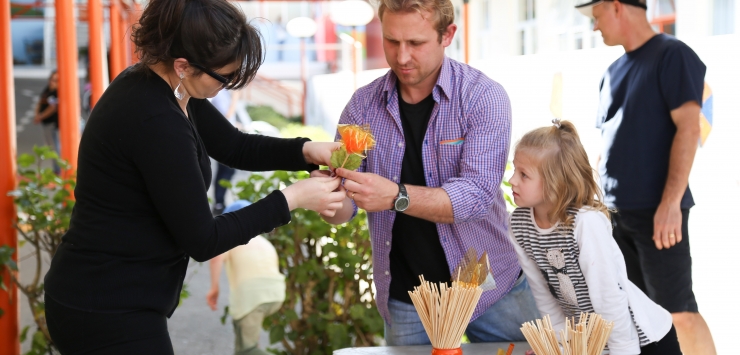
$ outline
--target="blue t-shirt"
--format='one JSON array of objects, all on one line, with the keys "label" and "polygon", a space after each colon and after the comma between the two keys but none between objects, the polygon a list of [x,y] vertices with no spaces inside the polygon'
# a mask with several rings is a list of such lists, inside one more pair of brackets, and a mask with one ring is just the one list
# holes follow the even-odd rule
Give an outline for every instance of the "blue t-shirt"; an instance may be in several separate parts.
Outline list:
[{"label": "blue t-shirt", "polygon": [[[639,209],[656,208],[661,200],[668,174],[671,146],[677,130],[669,112],[692,100],[701,105],[706,67],[693,50],[682,42],[668,35],[660,34],[655,36],[639,48],[622,56],[609,67],[600,84],[600,102],[596,126],[601,129],[604,145],[598,167],[606,203],[610,208],[627,209]],[[695,204],[688,186],[681,202],[681,208],[690,208]]]}]

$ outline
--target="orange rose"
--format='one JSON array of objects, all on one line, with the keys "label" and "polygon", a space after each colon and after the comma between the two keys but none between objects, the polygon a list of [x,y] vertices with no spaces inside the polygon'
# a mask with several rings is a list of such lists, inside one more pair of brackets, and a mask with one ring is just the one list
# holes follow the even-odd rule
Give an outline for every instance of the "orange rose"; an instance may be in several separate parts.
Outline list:
[{"label": "orange rose", "polygon": [[365,156],[365,152],[373,148],[375,144],[375,140],[370,130],[369,125],[360,126],[358,125],[339,125],[338,130],[342,141],[348,154],[356,154],[363,157]]}]

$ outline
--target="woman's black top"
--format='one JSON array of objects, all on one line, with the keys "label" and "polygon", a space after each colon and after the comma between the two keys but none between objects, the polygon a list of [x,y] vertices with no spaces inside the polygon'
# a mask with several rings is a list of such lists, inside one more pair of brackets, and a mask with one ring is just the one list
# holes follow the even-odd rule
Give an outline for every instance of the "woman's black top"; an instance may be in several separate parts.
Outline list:
[{"label": "woman's black top", "polygon": [[231,167],[253,171],[288,170],[311,170],[318,167],[307,164],[302,153],[303,144],[309,139],[282,139],[241,133],[228,122],[208,100],[190,99],[187,107],[190,118],[183,114],[169,84],[146,67],[131,67],[119,75],[104,93],[92,113],[80,143],[75,205],[69,229],[52,261],[44,282],[47,296],[68,307],[95,312],[124,312],[149,308],[170,317],[176,307],[190,256],[197,261],[205,261],[290,221],[290,212],[284,195],[277,191],[241,210],[212,218],[206,192],[212,181],[209,156]]},{"label": "woman's black top", "polygon": [[[58,105],[58,97],[57,90],[50,90],[47,86],[41,94],[39,110],[39,113],[43,112],[47,108],[49,107],[51,103]],[[58,128],[58,110],[52,114],[42,121],[42,124],[45,125],[53,124]]]}]

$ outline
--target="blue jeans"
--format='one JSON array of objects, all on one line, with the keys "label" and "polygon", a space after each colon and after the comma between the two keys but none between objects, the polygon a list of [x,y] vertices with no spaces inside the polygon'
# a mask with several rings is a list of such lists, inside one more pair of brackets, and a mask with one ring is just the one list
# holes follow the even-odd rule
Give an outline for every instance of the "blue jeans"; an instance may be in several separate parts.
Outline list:
[{"label": "blue jeans", "polygon": [[[520,329],[522,324],[541,317],[524,274],[522,274],[510,292],[494,304],[474,321],[469,324],[465,333],[471,342],[507,342],[526,341]],[[420,319],[413,305],[390,298],[388,304],[392,325],[385,324],[385,339],[388,346],[425,345],[431,344]]]}]

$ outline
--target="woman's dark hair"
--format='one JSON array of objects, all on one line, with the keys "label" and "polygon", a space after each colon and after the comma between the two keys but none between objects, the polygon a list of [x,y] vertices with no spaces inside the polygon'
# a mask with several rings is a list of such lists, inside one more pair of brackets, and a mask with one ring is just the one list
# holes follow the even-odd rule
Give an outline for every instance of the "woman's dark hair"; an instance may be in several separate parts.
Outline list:
[{"label": "woman's dark hair", "polygon": [[47,80],[47,83],[42,92],[40,96],[40,99],[45,102],[49,95],[50,91],[50,87],[49,82],[50,82],[52,77],[57,74],[57,70],[52,70]]},{"label": "woman's dark hair", "polygon": [[247,85],[254,77],[264,58],[262,38],[257,29],[248,23],[242,11],[226,0],[151,0],[141,16],[139,21],[133,28],[131,35],[142,65],[153,65],[161,62],[169,64],[178,58],[183,58],[209,69],[218,69],[236,61],[241,62],[232,81],[225,89],[238,89]]}]

